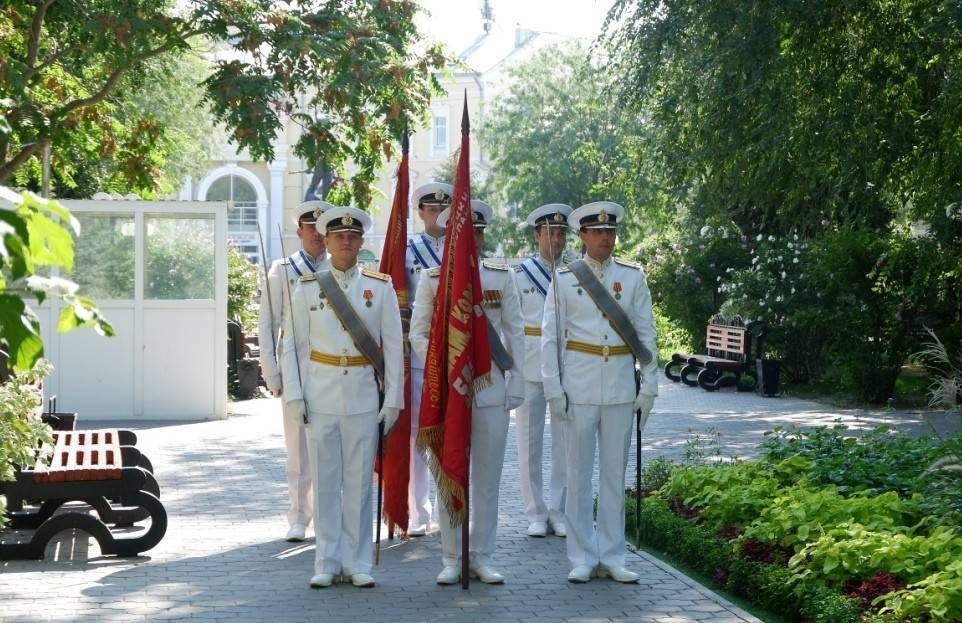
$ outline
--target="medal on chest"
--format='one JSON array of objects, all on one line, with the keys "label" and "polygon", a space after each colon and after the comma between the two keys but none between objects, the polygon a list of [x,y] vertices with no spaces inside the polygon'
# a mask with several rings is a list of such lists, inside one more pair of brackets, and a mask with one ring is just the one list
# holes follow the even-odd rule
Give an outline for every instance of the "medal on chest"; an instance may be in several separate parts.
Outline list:
[{"label": "medal on chest", "polygon": [[373,292],[370,290],[364,290],[363,295],[364,300],[365,298],[365,305],[370,308],[373,305],[371,300],[373,297]]},{"label": "medal on chest", "polygon": [[622,286],[620,282],[616,281],[613,285],[613,289],[615,293],[615,299],[621,299],[621,296]]}]

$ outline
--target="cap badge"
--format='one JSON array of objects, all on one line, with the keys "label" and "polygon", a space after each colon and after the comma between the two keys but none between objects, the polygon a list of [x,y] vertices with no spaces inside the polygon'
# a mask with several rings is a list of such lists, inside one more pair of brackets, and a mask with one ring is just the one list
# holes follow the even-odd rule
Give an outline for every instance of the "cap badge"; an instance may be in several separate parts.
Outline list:
[{"label": "cap badge", "polygon": [[351,216],[347,215],[346,215],[342,217],[341,221],[342,225],[349,226],[353,224],[353,220]]},{"label": "cap badge", "polygon": [[598,222],[605,223],[607,223],[609,219],[609,216],[607,212],[603,209],[601,209],[598,214]]},{"label": "cap badge", "polygon": [[445,195],[442,190],[436,190],[434,194],[434,198],[439,201],[443,200]]},{"label": "cap badge", "polygon": [[315,220],[315,221],[319,219],[322,213],[322,211],[320,207],[316,207],[313,211],[313,216]]},{"label": "cap badge", "polygon": [[563,215],[559,212],[554,214],[553,219],[556,222],[562,222],[564,219]]}]

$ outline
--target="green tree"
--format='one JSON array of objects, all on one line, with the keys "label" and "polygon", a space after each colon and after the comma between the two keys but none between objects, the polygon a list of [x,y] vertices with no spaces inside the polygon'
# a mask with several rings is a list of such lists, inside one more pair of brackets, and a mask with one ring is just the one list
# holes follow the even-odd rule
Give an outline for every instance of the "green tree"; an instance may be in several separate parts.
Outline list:
[{"label": "green tree", "polygon": [[52,296],[58,298],[65,304],[57,326],[58,331],[68,331],[79,326],[94,326],[101,334],[112,335],[114,330],[101,315],[91,300],[78,294],[76,284],[67,279],[42,276],[48,267],[59,267],[69,272],[73,265],[73,239],[70,233],[79,233],[77,221],[59,204],[41,199],[29,193],[18,195],[0,185],[0,352],[8,361],[7,365],[16,371],[29,371],[44,352],[38,317],[26,303],[32,298],[39,304]]},{"label": "green tree", "polygon": [[647,152],[663,173],[671,199],[700,215],[725,212],[747,233],[813,232],[822,220],[869,229],[883,227],[902,210],[910,210],[941,229],[947,229],[946,206],[962,199],[962,85],[962,4],[909,0],[861,0],[839,3],[761,1],[724,3],[689,0],[618,0],[610,14],[606,44],[613,54],[614,93],[623,107],[651,121]]},{"label": "green tree", "polygon": [[[135,96],[145,80],[171,75],[170,55],[184,54],[198,38],[215,44],[223,51],[200,89],[217,122],[226,128],[235,144],[259,159],[273,160],[272,142],[288,115],[304,129],[293,150],[312,167],[320,161],[341,172],[349,160],[357,166],[349,187],[357,205],[369,205],[373,177],[406,123],[412,125],[423,114],[436,81],[432,72],[448,61],[437,46],[423,44],[413,21],[418,6],[409,0],[343,0],[275,2],[268,0],[33,0],[12,0],[0,12],[0,118],[0,184],[11,179],[23,167],[35,167],[45,144],[51,144],[53,153],[98,149],[111,154],[129,188],[156,189],[162,159],[156,144],[171,138],[156,103]],[[63,180],[74,173],[58,160]],[[84,142],[92,139],[107,142],[97,147]],[[140,116],[138,106],[154,113]]]},{"label": "green tree", "polygon": [[482,131],[484,143],[498,171],[497,186],[507,205],[517,206],[520,219],[540,205],[557,202],[577,206],[595,200],[612,200],[624,205],[628,214],[628,227],[622,231],[626,238],[635,240],[665,221],[664,203],[652,178],[653,172],[647,165],[641,138],[648,130],[640,115],[628,114],[604,93],[610,77],[601,59],[592,60],[587,51],[577,44],[569,43],[541,50],[530,59],[509,70],[509,83],[506,92],[494,105]]}]

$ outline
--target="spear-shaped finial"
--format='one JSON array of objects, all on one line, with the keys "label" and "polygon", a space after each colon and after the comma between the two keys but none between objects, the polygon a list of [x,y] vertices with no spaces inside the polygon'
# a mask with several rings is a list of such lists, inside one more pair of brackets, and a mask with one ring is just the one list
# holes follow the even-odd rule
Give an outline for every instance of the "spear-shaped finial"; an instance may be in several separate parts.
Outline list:
[{"label": "spear-shaped finial", "polygon": [[402,150],[402,154],[409,154],[409,136],[407,123],[405,122],[403,131],[401,144]]},{"label": "spear-shaped finial", "polygon": [[470,127],[468,110],[467,99],[467,88],[464,91],[464,100],[462,120],[462,133],[466,134],[470,132]]}]

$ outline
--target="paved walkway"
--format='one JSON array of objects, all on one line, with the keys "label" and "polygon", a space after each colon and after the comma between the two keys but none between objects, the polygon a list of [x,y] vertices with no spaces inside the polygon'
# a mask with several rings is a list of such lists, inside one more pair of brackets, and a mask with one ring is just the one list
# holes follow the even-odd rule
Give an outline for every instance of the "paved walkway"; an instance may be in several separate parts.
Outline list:
[{"label": "paved walkway", "polygon": [[[510,431],[503,482],[497,563],[508,579],[503,587],[472,583],[469,591],[435,585],[440,556],[437,534],[385,547],[373,590],[343,585],[316,591],[307,587],[313,564],[313,543],[290,544],[281,539],[286,529],[283,444],[277,400],[255,400],[233,405],[238,413],[227,420],[193,423],[124,425],[142,430],[138,444],[152,460],[170,518],[166,539],[137,560],[100,557],[94,542],[66,533],[45,561],[0,563],[0,623],[31,623],[39,621],[152,621],[163,620],[376,623],[464,621],[685,623],[699,621],[726,623],[758,620],[665,565],[643,554],[629,556],[629,566],[643,575],[639,585],[620,585],[604,579],[578,586],[565,582],[568,567],[561,538],[529,539],[524,534],[514,428]],[[886,422],[920,429],[919,414],[887,412],[837,412],[811,402],[723,392],[713,395],[662,381],[662,393],[642,443],[646,456],[683,454],[689,429],[698,432],[712,426],[722,432],[723,454],[747,456],[764,431],[775,426],[829,424],[838,418],[858,429]],[[88,428],[103,425],[87,421]]]}]

